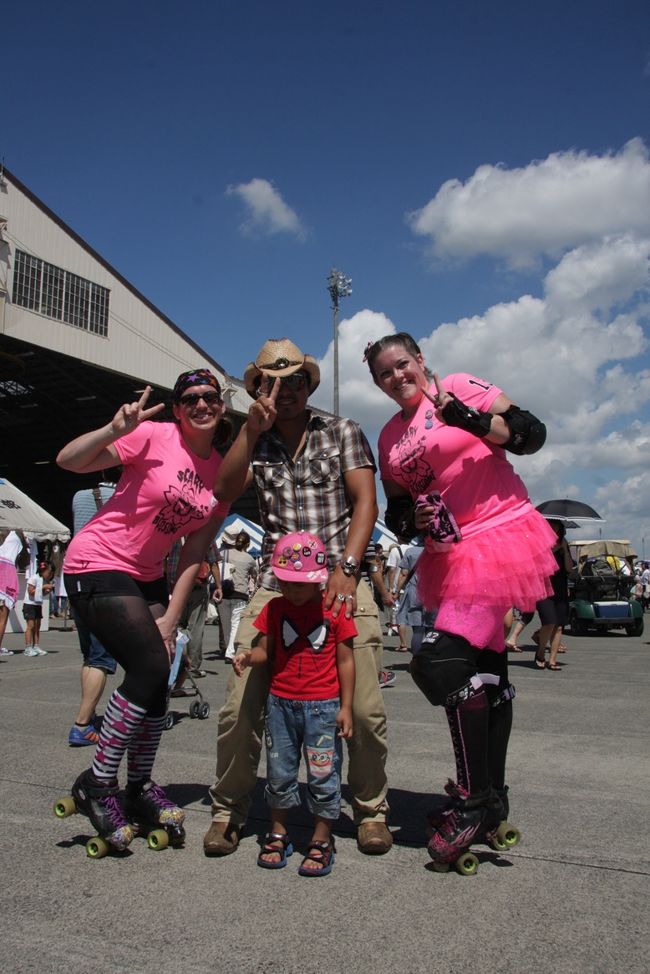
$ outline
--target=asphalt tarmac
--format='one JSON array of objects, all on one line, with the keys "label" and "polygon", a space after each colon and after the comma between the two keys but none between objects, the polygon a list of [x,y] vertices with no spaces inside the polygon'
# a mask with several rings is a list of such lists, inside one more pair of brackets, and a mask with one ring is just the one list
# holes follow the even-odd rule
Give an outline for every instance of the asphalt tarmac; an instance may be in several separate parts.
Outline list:
[{"label": "asphalt tarmac", "polygon": [[[561,673],[534,669],[530,626],[524,634],[524,653],[510,654],[511,678],[517,689],[509,765],[511,820],[523,830],[523,842],[504,854],[477,846],[480,868],[474,877],[433,873],[424,840],[424,815],[454,767],[444,713],[431,708],[410,679],[405,657],[389,649],[396,640],[386,638],[385,665],[397,673],[396,685],[383,691],[389,718],[389,775],[393,850],[384,857],[366,857],[357,850],[347,803],[337,833],[337,858],[331,876],[305,879],[298,875],[299,853],[281,871],[257,868],[258,841],[268,825],[263,797],[263,764],[246,833],[236,854],[222,859],[204,858],[201,840],[211,821],[206,795],[214,775],[217,716],[230,667],[211,656],[217,644],[215,628],[206,629],[206,676],[199,684],[213,711],[207,720],[189,719],[189,699],[172,700],[178,722],[164,734],[154,776],[186,811],[186,848],[153,852],[138,838],[125,855],[89,860],[83,847],[93,828],[83,816],[56,820],[51,807],[92,759],[92,748],[69,749],[66,738],[78,704],[80,657],[75,633],[51,630],[40,640],[49,656],[0,658],[0,737],[2,808],[0,943],[5,974],[73,971],[78,974],[195,972],[199,974],[287,974],[459,972],[647,973],[649,966],[648,894],[650,890],[648,735],[650,688],[650,624],[644,637],[627,637],[623,632],[567,638]],[[298,853],[310,836],[308,816],[300,811],[289,823]],[[18,651],[23,637],[9,634],[4,644]]]}]

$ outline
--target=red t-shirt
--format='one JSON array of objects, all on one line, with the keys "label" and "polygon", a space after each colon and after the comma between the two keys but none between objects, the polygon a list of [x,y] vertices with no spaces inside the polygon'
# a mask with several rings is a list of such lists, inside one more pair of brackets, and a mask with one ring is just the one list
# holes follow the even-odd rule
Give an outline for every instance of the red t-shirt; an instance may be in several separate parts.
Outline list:
[{"label": "red t-shirt", "polygon": [[358,633],[353,620],[345,618],[343,612],[336,618],[319,603],[310,603],[299,607],[295,606],[280,595],[266,604],[253,624],[259,631],[272,637],[274,644],[270,692],[283,698],[299,700],[324,700],[339,697],[339,683],[336,662],[336,647],[338,643],[355,637]]}]

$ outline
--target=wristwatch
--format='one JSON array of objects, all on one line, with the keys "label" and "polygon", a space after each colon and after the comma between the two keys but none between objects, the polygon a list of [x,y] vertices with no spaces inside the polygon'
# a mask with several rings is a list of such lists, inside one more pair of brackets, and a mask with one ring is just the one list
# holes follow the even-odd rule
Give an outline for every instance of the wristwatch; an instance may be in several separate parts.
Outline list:
[{"label": "wristwatch", "polygon": [[350,554],[344,560],[339,563],[344,574],[348,577],[354,576],[360,566],[360,561]]}]

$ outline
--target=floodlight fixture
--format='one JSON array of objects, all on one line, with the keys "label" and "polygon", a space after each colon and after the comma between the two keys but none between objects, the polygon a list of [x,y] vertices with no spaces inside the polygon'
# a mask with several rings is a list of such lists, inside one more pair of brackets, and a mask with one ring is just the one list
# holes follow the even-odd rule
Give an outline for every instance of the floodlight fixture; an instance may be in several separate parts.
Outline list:
[{"label": "floodlight fixture", "polygon": [[339,359],[338,336],[339,310],[339,299],[352,295],[352,279],[333,267],[327,279],[327,289],[331,297],[333,317],[333,412],[335,416],[339,416]]}]

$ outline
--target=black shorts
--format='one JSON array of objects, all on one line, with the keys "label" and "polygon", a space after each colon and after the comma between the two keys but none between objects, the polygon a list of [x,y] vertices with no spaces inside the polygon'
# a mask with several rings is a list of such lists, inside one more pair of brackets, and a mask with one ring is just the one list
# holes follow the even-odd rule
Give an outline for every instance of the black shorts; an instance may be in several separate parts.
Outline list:
[{"label": "black shorts", "polygon": [[42,606],[39,604],[23,604],[22,610],[24,619],[27,621],[32,620],[42,620]]},{"label": "black shorts", "polygon": [[149,582],[138,580],[124,572],[116,571],[94,571],[81,573],[64,573],[64,583],[68,597],[74,602],[75,597],[82,596],[90,597],[95,596],[136,596],[145,599],[149,605],[160,604],[166,607],[169,600],[166,581],[163,577]]},{"label": "black shorts", "polygon": [[537,609],[542,626],[549,625],[564,627],[568,623],[569,615],[569,602],[564,600],[558,600],[550,597],[537,603]]}]

